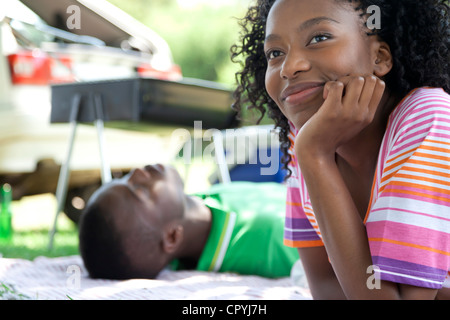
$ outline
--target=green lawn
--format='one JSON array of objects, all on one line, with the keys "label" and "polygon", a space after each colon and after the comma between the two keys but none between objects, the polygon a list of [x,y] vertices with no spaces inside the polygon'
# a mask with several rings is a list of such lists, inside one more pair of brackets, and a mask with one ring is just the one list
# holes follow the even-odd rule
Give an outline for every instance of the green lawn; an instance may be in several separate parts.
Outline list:
[{"label": "green lawn", "polygon": [[19,258],[32,260],[39,256],[55,257],[62,256],[74,255],[78,254],[78,235],[77,226],[63,214],[59,214],[58,225],[58,230],[54,238],[53,249],[49,251],[49,230],[53,224],[56,205],[56,198],[52,195],[45,194],[25,197],[18,201],[13,201],[12,209],[13,217],[13,236],[9,241],[0,240],[0,255],[4,258]]},{"label": "green lawn", "polygon": [[78,234],[75,226],[70,229],[59,230],[55,236],[52,250],[48,250],[49,240],[49,231],[45,229],[32,230],[28,231],[16,231],[10,241],[0,241],[0,254],[5,258],[20,258],[32,260],[39,256],[55,257],[73,255],[79,254],[78,247]]},{"label": "green lawn", "polygon": [[[55,236],[53,248],[50,252],[48,248],[49,242],[49,230],[53,223],[54,216],[56,205],[56,198],[52,195],[45,194],[35,196],[25,197],[19,201],[13,201],[13,207],[12,205],[14,234],[11,240],[7,242],[0,240],[0,256],[7,258],[19,258],[32,260],[39,256],[55,257],[73,255],[79,254],[78,247],[78,233],[77,226],[63,214],[60,214],[58,222],[58,231]],[[186,176],[186,169],[182,162],[174,164],[186,182],[185,186],[187,193],[193,193],[204,190],[208,187],[208,183],[207,179],[211,173],[216,167],[210,163],[198,162],[193,162]]]}]

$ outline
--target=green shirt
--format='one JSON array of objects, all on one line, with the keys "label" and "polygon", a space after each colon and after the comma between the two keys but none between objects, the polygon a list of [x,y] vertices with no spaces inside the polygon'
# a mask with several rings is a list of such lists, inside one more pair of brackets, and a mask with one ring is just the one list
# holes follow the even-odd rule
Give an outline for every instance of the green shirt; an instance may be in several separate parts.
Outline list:
[{"label": "green shirt", "polygon": [[247,275],[255,275],[272,278],[284,277],[289,276],[293,264],[299,259],[297,249],[286,247],[283,243],[283,238],[285,214],[286,186],[276,183],[233,182],[229,184],[215,185],[206,193],[197,194],[211,210],[212,216],[212,224],[210,234],[197,266],[197,270],[224,272],[232,272]]}]

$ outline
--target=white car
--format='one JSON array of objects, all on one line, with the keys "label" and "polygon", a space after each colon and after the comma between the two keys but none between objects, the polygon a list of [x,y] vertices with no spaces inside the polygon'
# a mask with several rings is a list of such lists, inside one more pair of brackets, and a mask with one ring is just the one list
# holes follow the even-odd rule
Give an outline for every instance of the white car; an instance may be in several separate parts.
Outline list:
[{"label": "white car", "polygon": [[[66,157],[70,132],[69,123],[51,123],[50,118],[52,110],[52,91],[55,87],[114,80],[139,78],[152,79],[176,85],[186,85],[201,105],[210,99],[215,106],[214,117],[230,117],[225,126],[232,122],[231,97],[228,90],[216,84],[183,79],[180,69],[173,61],[169,46],[160,36],[105,0],[2,0],[0,4],[0,183],[10,183],[13,188],[13,199],[17,200],[26,195],[55,192],[60,168]],[[156,118],[157,122],[149,123],[129,123],[108,125],[104,132],[106,144],[106,155],[114,175],[120,175],[134,167],[156,162],[167,163],[179,152],[181,145],[172,143],[170,134],[177,124],[166,125],[164,119]],[[76,222],[83,205],[72,200],[86,200],[100,184],[100,161],[96,127],[82,124],[78,126],[72,159],[68,194],[64,212]],[[178,100],[189,100],[189,95],[181,89]],[[213,91],[204,99],[198,88]],[[176,95],[173,90],[167,90],[166,95]],[[198,111],[198,121],[206,111]]]}]

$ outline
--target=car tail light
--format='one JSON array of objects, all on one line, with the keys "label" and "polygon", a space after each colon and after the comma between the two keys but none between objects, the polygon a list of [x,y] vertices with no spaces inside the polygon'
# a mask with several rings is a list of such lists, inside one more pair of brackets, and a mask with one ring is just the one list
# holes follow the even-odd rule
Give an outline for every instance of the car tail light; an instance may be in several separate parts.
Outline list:
[{"label": "car tail light", "polygon": [[8,58],[11,74],[12,84],[19,84],[47,85],[52,83],[73,82],[74,80],[70,58],[63,56],[53,57],[42,51],[34,50],[36,51],[24,51],[7,56]]},{"label": "car tail light", "polygon": [[166,70],[162,70],[156,69],[150,65],[148,64],[141,64],[137,69],[139,76],[157,79],[166,80],[170,80],[174,81],[183,79],[182,78],[182,74],[181,69],[178,65],[173,65],[170,69]]}]

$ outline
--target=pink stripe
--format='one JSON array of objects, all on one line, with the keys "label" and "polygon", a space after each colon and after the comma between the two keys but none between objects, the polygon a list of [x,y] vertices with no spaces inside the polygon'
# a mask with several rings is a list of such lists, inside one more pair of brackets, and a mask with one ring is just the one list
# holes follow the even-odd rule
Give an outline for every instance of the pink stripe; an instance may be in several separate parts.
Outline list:
[{"label": "pink stripe", "polygon": [[[412,115],[418,114],[418,115],[403,123],[409,123],[413,120],[423,118],[426,116],[435,114],[436,115],[450,115],[450,110],[446,110],[448,107],[448,101],[443,100],[431,99],[425,97],[422,101],[418,100],[415,104],[418,105],[427,104],[425,105],[416,107],[412,104],[406,107],[412,107],[409,113],[410,117]],[[431,110],[419,115],[419,113],[425,110]],[[444,108],[444,110],[441,109]]]},{"label": "pink stripe", "polygon": [[[419,136],[422,134],[429,132],[431,128],[429,127],[428,127],[412,133],[411,133],[407,135],[403,135],[396,143],[397,145],[403,142],[403,141],[411,139],[413,137],[418,136],[418,139],[416,139],[416,141],[418,140],[423,141],[425,138],[424,136]],[[417,128],[419,126],[418,124]]]},{"label": "pink stripe", "polygon": [[[450,130],[450,127],[441,126],[435,125],[432,126],[421,130],[402,137],[402,138],[398,140],[396,144],[400,144],[403,140],[404,141],[408,140],[415,136],[422,134],[429,133],[428,135],[434,136],[432,135],[437,134],[432,132],[433,129],[438,130],[444,130],[442,131]],[[405,149],[413,145],[422,143],[424,141],[425,137],[426,136],[420,136],[415,140],[407,144],[401,146],[397,146],[393,148],[391,154],[395,154],[400,153]],[[450,136],[445,135],[436,133],[439,135],[446,136],[450,140]]]},{"label": "pink stripe", "polygon": [[381,197],[393,197],[411,199],[430,203],[434,204],[439,205],[450,207],[450,202],[448,201],[441,200],[424,197],[421,197],[413,195],[401,193],[391,192],[385,190],[378,196]]},{"label": "pink stripe", "polygon": [[[404,223],[383,220],[381,221],[368,222],[366,227],[367,229],[367,234],[369,238],[380,238],[389,239],[395,241],[410,243],[414,245],[419,245],[447,252],[450,251],[449,244],[450,246],[449,239],[450,235],[448,233]],[[412,216],[411,220],[415,218]]]},{"label": "pink stripe", "polygon": [[[414,132],[408,135],[406,135],[399,140],[399,142],[409,139],[411,136],[415,136],[420,134],[422,133],[431,132],[433,129],[438,130],[448,130],[450,127],[450,126],[444,126],[433,124],[435,125],[431,125],[431,122],[430,124],[428,119],[427,121],[422,122],[415,125],[407,129],[414,129],[422,126],[428,122],[431,126],[425,128],[419,131]],[[450,125],[450,119],[448,119],[448,121]],[[438,119],[433,119],[436,120]],[[440,121],[443,122],[445,121]]]},{"label": "pink stripe", "polygon": [[399,123],[403,123],[405,119],[412,114],[423,109],[433,107],[429,105],[422,107],[417,106],[424,103],[434,103],[440,106],[448,106],[449,101],[447,97],[443,91],[434,93],[432,89],[418,89],[411,95],[404,100],[403,104],[398,106],[394,111],[391,117],[397,120],[393,124],[395,132],[398,130],[397,125]]},{"label": "pink stripe", "polygon": [[287,190],[287,201],[290,202],[300,203],[301,201],[300,193],[300,189],[295,187],[288,187]]},{"label": "pink stripe", "polygon": [[[450,140],[450,135],[444,134],[445,133],[440,133],[430,132],[430,133],[427,138],[429,138],[431,136],[439,138],[443,138],[439,140]],[[438,141],[438,143],[440,142],[442,141]],[[448,128],[447,130],[449,130]]]},{"label": "pink stripe", "polygon": [[433,218],[438,219],[445,221],[449,221],[450,223],[450,218],[446,218],[433,215],[429,214],[425,214],[421,212],[417,212],[415,211],[397,208],[391,208],[385,207],[387,208],[379,208],[371,210],[370,214],[381,211],[388,211],[392,210],[393,212],[412,213],[410,214],[420,215]]},{"label": "pink stripe", "polygon": [[425,197],[421,197],[409,194],[393,192],[384,191],[380,194],[380,198],[383,197],[390,197],[407,199],[411,199],[420,201],[427,202],[443,206],[450,207],[450,202],[448,201],[441,200],[437,199],[433,199]]},{"label": "pink stripe", "polygon": [[[394,157],[408,149],[412,146],[416,147],[415,148],[411,148],[411,151],[417,149],[424,140],[425,137],[419,137],[419,138],[406,144],[402,146],[394,146],[391,151],[389,155],[390,157]],[[392,162],[392,160],[391,160],[387,162]]]},{"label": "pink stripe", "polygon": [[303,212],[303,208],[299,204],[298,206],[294,206],[289,203],[293,203],[300,204],[302,203],[300,194],[300,190],[297,188],[290,187],[287,191],[286,206],[286,217],[289,218],[304,218],[305,216]]},{"label": "pink stripe", "polygon": [[385,242],[373,241],[369,241],[370,250],[372,256],[377,256],[409,262],[439,269],[444,270],[448,269],[448,258],[436,253],[428,251],[415,248],[406,247],[399,245]]},{"label": "pink stripe", "polygon": [[[418,89],[398,106],[391,115],[381,150],[377,170],[378,175],[375,183],[374,202],[378,196],[392,196],[400,198],[408,198],[450,207],[450,202],[441,201],[413,195],[393,192],[392,188],[403,190],[414,190],[414,188],[388,187],[379,195],[377,191],[387,158],[392,157],[407,151],[409,147],[413,151],[424,141],[423,137],[414,138],[414,136],[426,134],[428,139],[432,137],[438,140],[437,144],[450,139],[450,134],[437,133],[432,130],[450,130],[445,124],[450,122],[447,117],[450,111],[442,110],[436,110],[435,106],[449,108],[449,96],[440,89]],[[449,252],[450,243],[448,234],[419,227],[386,221],[379,222],[367,222],[368,236],[372,238],[386,238],[409,243],[414,241],[426,246],[435,247],[442,251]],[[442,269],[448,269],[450,257],[446,256],[443,260],[443,255],[435,252],[393,244],[374,241],[370,243],[372,254],[394,259],[398,259]],[[424,130],[411,134],[407,131],[399,132],[405,125],[416,129],[427,124],[420,119],[431,114],[436,114],[436,118],[428,120],[431,124]],[[436,221],[450,221],[450,217],[441,218],[425,213],[418,213],[406,210],[400,208],[401,212],[393,211],[392,214],[417,214],[411,218],[429,217],[441,220]],[[409,139],[415,140],[400,147],[398,143]],[[443,125],[432,125],[432,121],[438,119]],[[378,214],[382,209],[373,210],[370,214]],[[422,115],[417,114],[427,109],[431,110]],[[440,195],[436,192],[427,192],[427,194]],[[394,140],[400,135],[400,140]],[[423,107],[423,103],[430,104]]]},{"label": "pink stripe", "polygon": [[[415,117],[409,120],[404,122],[400,128],[401,129],[407,125],[408,129],[413,129],[424,125],[425,124],[430,123],[430,119],[428,119],[421,121],[420,120],[424,119],[425,117],[431,115],[435,115],[432,119],[433,122],[437,121],[450,123],[450,119],[447,117],[440,117],[437,115],[445,115],[450,116],[450,112],[444,112],[436,110],[432,110],[429,112],[427,112],[423,114],[419,114]],[[416,124],[411,126],[411,124],[416,122],[418,122]]]},{"label": "pink stripe", "polygon": [[414,107],[421,102],[422,99],[424,99],[423,95],[417,94],[417,91],[412,94],[414,95],[408,97],[403,103],[397,107],[392,115],[393,118],[396,119],[395,124],[396,131],[398,130],[397,125],[399,123],[403,123],[405,120],[415,109]]},{"label": "pink stripe", "polygon": [[[448,252],[450,255],[450,235],[449,233],[404,223],[383,220],[383,221],[367,222],[367,236],[370,238],[381,238],[410,243],[414,245],[429,247],[438,250]],[[415,219],[411,216],[411,220]]]},{"label": "pink stripe", "polygon": [[418,192],[430,195],[431,196],[440,197],[445,198],[450,200],[450,197],[446,194],[437,190],[441,189],[435,186],[434,188],[436,191],[424,189],[422,188],[417,184],[421,182],[420,180],[415,183],[413,182],[412,181],[410,186],[387,185],[384,190],[389,190],[393,189],[396,190],[401,190],[414,192]]},{"label": "pink stripe", "polygon": [[[450,252],[450,247],[449,234],[429,229],[406,224],[387,221],[380,221],[378,222],[371,222],[367,223],[367,232],[368,238],[378,238],[389,239],[395,241],[403,242],[426,247],[446,252]],[[407,246],[376,241],[371,241],[371,245],[377,250],[375,255],[421,264],[442,269],[447,269],[450,256],[428,250],[421,249]]]}]

